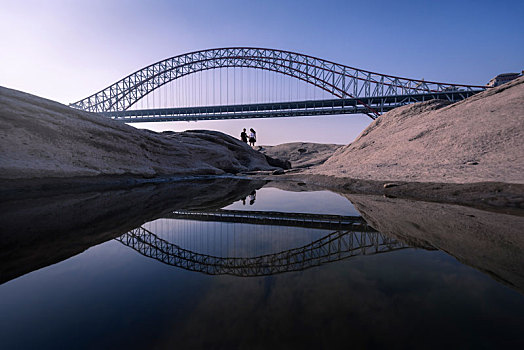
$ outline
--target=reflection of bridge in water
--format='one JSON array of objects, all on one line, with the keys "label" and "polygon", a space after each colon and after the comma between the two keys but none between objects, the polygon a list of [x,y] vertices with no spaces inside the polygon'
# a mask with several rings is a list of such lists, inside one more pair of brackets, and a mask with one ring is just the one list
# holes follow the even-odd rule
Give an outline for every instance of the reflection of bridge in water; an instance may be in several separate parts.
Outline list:
[{"label": "reflection of bridge in water", "polygon": [[407,245],[376,231],[367,225],[361,217],[333,215],[250,211],[215,210],[217,211],[176,211],[166,217],[174,219],[180,219],[198,221],[232,222],[265,225],[292,226],[296,227],[330,229],[334,231],[308,244],[295,248],[284,250],[276,253],[260,255],[249,257],[223,257],[199,253],[183,248],[160,237],[144,227],[137,228],[116,239],[141,254],[169,265],[192,271],[196,271],[211,275],[230,275],[246,277],[253,276],[265,276],[284,272],[299,271],[326,263],[362,255],[370,255],[404,249]]},{"label": "reflection of bridge in water", "polygon": [[348,230],[361,230],[364,224],[368,230],[372,230],[360,216],[349,216],[322,214],[296,213],[265,211],[227,210],[214,210],[212,211],[175,211],[169,215],[165,216],[167,218],[203,221],[226,222],[230,222],[263,225],[290,226],[306,228]]}]

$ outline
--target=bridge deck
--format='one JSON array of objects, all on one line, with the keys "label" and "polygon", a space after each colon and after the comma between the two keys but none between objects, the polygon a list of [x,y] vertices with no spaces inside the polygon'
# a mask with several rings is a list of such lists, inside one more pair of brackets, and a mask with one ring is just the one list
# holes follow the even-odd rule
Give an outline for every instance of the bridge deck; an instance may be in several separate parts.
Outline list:
[{"label": "bridge deck", "polygon": [[462,100],[482,90],[474,91],[470,90],[464,91],[457,90],[453,91],[439,92],[427,94],[418,94],[354,98],[282,102],[235,105],[203,106],[199,107],[168,108],[133,110],[106,112],[100,113],[106,116],[118,120],[132,123],[141,122],[186,121],[233,119],[268,118],[349,114],[356,114],[369,112],[369,106],[380,114],[402,105],[434,99],[442,99],[452,101]]},{"label": "bridge deck", "polygon": [[371,232],[376,231],[368,226],[364,219],[358,216],[348,216],[321,214],[297,213],[274,212],[268,211],[219,210],[198,212],[194,211],[176,211],[165,217],[168,218],[201,221],[228,222],[262,225],[272,225],[335,230],[365,230]]}]

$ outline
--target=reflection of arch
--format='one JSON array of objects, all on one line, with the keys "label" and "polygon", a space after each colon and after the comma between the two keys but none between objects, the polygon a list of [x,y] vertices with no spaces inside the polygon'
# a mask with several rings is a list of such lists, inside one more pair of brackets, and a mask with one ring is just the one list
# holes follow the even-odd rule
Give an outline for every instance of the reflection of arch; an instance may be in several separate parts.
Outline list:
[{"label": "reflection of arch", "polygon": [[486,88],[481,86],[451,84],[409,79],[376,73],[355,68],[310,56],[287,51],[270,49],[238,47],[202,50],[176,56],[160,61],[135,72],[106,88],[70,106],[92,112],[124,111],[150,92],[171,81],[193,73],[217,68],[240,67],[252,68],[272,71],[298,79],[322,89],[339,98],[354,98],[431,93],[458,90],[462,88],[467,90]]},{"label": "reflection of arch", "polygon": [[220,257],[197,253],[184,249],[157,236],[143,227],[139,227],[121,236],[117,240],[145,256],[150,257],[166,264],[192,271],[196,271],[211,275],[230,275],[248,277],[273,275],[279,273],[304,270],[308,268],[358,255],[369,255],[402,249],[408,246],[371,229],[363,232],[336,231],[322,238],[304,246],[272,254],[250,257]]}]

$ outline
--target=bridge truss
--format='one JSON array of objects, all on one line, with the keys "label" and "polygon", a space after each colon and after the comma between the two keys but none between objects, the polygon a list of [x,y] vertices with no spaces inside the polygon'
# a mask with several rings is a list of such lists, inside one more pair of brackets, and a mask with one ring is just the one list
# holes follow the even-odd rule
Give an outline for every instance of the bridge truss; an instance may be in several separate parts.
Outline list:
[{"label": "bridge truss", "polygon": [[[151,111],[133,115],[121,114],[142,98],[162,86],[172,81],[194,73],[221,68],[250,68],[276,72],[299,80],[328,92],[334,98],[344,100],[347,108],[340,113],[365,113],[374,119],[382,112],[400,104],[420,100],[415,96],[423,95],[444,97],[457,99],[466,97],[487,87],[484,86],[464,85],[403,78],[364,70],[306,55],[288,51],[263,48],[233,47],[197,51],[176,56],[160,61],[137,71],[91,96],[71,104],[72,107],[92,112],[103,112],[114,118],[135,117],[136,121],[141,121],[146,115],[161,118],[153,121],[168,120],[196,120],[200,112],[193,110],[172,109],[168,111]],[[285,107],[281,105],[279,111],[286,110],[285,115],[281,113],[276,116],[316,115],[313,107],[308,112],[293,111],[301,108],[295,106]],[[235,112],[239,109],[244,113],[237,113],[237,117],[257,117],[253,110],[253,106],[239,106]],[[216,110],[209,110],[203,119],[223,119],[232,117]],[[259,116],[270,117],[272,109],[266,109]],[[395,96],[397,102],[388,104],[387,99]],[[325,109],[323,114],[317,110],[318,115],[327,114]],[[398,100],[403,97],[404,101]]]},{"label": "bridge truss", "polygon": [[264,276],[287,272],[304,270],[309,268],[359,255],[370,255],[408,248],[406,244],[374,230],[360,217],[347,217],[331,215],[308,215],[288,213],[262,212],[246,212],[226,210],[220,210],[209,212],[193,212],[183,211],[175,212],[168,218],[203,221],[239,222],[252,224],[283,225],[320,228],[335,227],[337,230],[315,241],[303,246],[275,253],[251,257],[222,257],[199,253],[188,250],[159,237],[144,227],[137,228],[115,239],[145,256],[152,258],[166,264],[191,271],[195,271],[211,275],[230,275],[246,277]]}]

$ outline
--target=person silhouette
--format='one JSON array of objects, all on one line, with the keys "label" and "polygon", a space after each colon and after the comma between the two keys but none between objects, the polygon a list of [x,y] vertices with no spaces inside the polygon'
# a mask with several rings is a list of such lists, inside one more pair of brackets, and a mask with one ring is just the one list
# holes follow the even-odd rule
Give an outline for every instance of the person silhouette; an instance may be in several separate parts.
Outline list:
[{"label": "person silhouette", "polygon": [[248,143],[248,137],[246,132],[246,128],[244,128],[240,135],[242,142]]},{"label": "person silhouette", "polygon": [[250,198],[249,205],[253,205],[255,203],[256,197],[256,190],[255,190],[250,193],[249,198]]},{"label": "person silhouette", "polygon": [[254,129],[252,128],[250,128],[250,132],[249,141],[250,146],[254,147],[255,146],[256,138],[256,133]]}]

